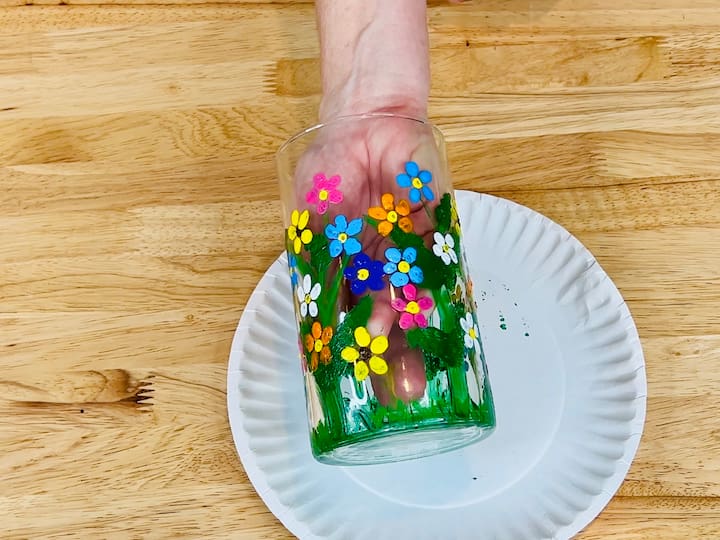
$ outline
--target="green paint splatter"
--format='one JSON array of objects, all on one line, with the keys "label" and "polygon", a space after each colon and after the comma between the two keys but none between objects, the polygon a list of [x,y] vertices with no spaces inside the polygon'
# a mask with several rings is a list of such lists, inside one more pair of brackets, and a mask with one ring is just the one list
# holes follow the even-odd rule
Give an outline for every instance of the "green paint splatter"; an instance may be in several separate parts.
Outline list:
[{"label": "green paint splatter", "polygon": [[500,327],[502,330],[506,330],[507,328],[507,326],[505,322],[505,318],[503,313],[499,311],[499,315]]}]

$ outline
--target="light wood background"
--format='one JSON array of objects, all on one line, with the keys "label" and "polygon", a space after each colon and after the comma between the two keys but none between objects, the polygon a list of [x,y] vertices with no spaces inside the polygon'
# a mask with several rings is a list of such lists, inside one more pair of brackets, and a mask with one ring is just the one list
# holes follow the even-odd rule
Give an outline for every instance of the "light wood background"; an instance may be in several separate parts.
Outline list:
[{"label": "light wood background", "polygon": [[[283,139],[314,120],[318,98],[318,56],[312,4],[299,2],[207,3],[203,0],[123,0],[100,6],[89,0],[0,0],[0,538],[152,538],[167,537],[277,539],[290,537],[255,494],[237,458],[226,417],[225,371],[232,334],[255,283],[281,250],[282,236],[272,154]],[[720,4],[715,0],[480,0],[460,7],[432,1],[429,11],[433,75],[431,116],[448,135],[451,166],[457,187],[492,193],[530,206],[564,225],[592,250],[626,297],[638,326],[646,354],[649,389],[647,426],[638,455],[622,488],[603,514],[580,535],[583,540],[720,538],[720,68]]]}]

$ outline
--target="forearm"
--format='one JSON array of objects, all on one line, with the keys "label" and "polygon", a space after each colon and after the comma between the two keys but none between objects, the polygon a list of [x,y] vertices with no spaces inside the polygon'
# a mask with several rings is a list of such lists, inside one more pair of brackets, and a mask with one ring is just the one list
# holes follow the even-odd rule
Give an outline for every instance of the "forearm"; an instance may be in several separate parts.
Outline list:
[{"label": "forearm", "polygon": [[425,0],[317,0],[316,4],[321,50],[323,98],[320,109],[320,120],[325,121],[342,115],[382,111],[394,112],[422,118],[426,117],[429,86],[428,44]]}]

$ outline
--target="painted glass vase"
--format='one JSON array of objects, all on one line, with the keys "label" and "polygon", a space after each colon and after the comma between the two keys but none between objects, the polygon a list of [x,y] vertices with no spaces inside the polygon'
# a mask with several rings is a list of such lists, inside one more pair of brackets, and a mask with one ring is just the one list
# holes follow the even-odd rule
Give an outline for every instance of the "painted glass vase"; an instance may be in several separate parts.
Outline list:
[{"label": "painted glass vase", "polygon": [[439,129],[424,121],[387,114],[349,116],[308,129],[287,141],[277,153],[290,281],[298,330],[298,347],[303,368],[312,452],[317,460],[330,464],[374,464],[416,458],[464,447],[490,434],[495,426],[495,414],[469,276],[461,243],[461,230],[446,161],[444,141]]}]

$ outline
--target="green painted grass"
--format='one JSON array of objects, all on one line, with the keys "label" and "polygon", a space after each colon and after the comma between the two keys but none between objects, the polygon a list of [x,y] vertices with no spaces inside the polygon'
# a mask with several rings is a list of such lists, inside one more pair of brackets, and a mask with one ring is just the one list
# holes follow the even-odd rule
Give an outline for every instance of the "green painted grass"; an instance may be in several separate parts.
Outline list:
[{"label": "green painted grass", "polygon": [[343,400],[338,387],[321,391],[321,400],[324,406],[325,422],[321,422],[311,433],[311,442],[313,453],[317,456],[342,446],[392,433],[432,427],[437,428],[442,426],[453,427],[460,425],[478,425],[488,427],[496,425],[489,386],[485,388],[484,402],[478,405],[472,402],[468,392],[465,374],[463,368],[451,368],[439,372],[428,384],[427,394],[429,398],[426,402],[414,401],[406,403],[399,400],[391,405],[383,406],[373,397],[362,405],[351,404],[350,400]]}]

